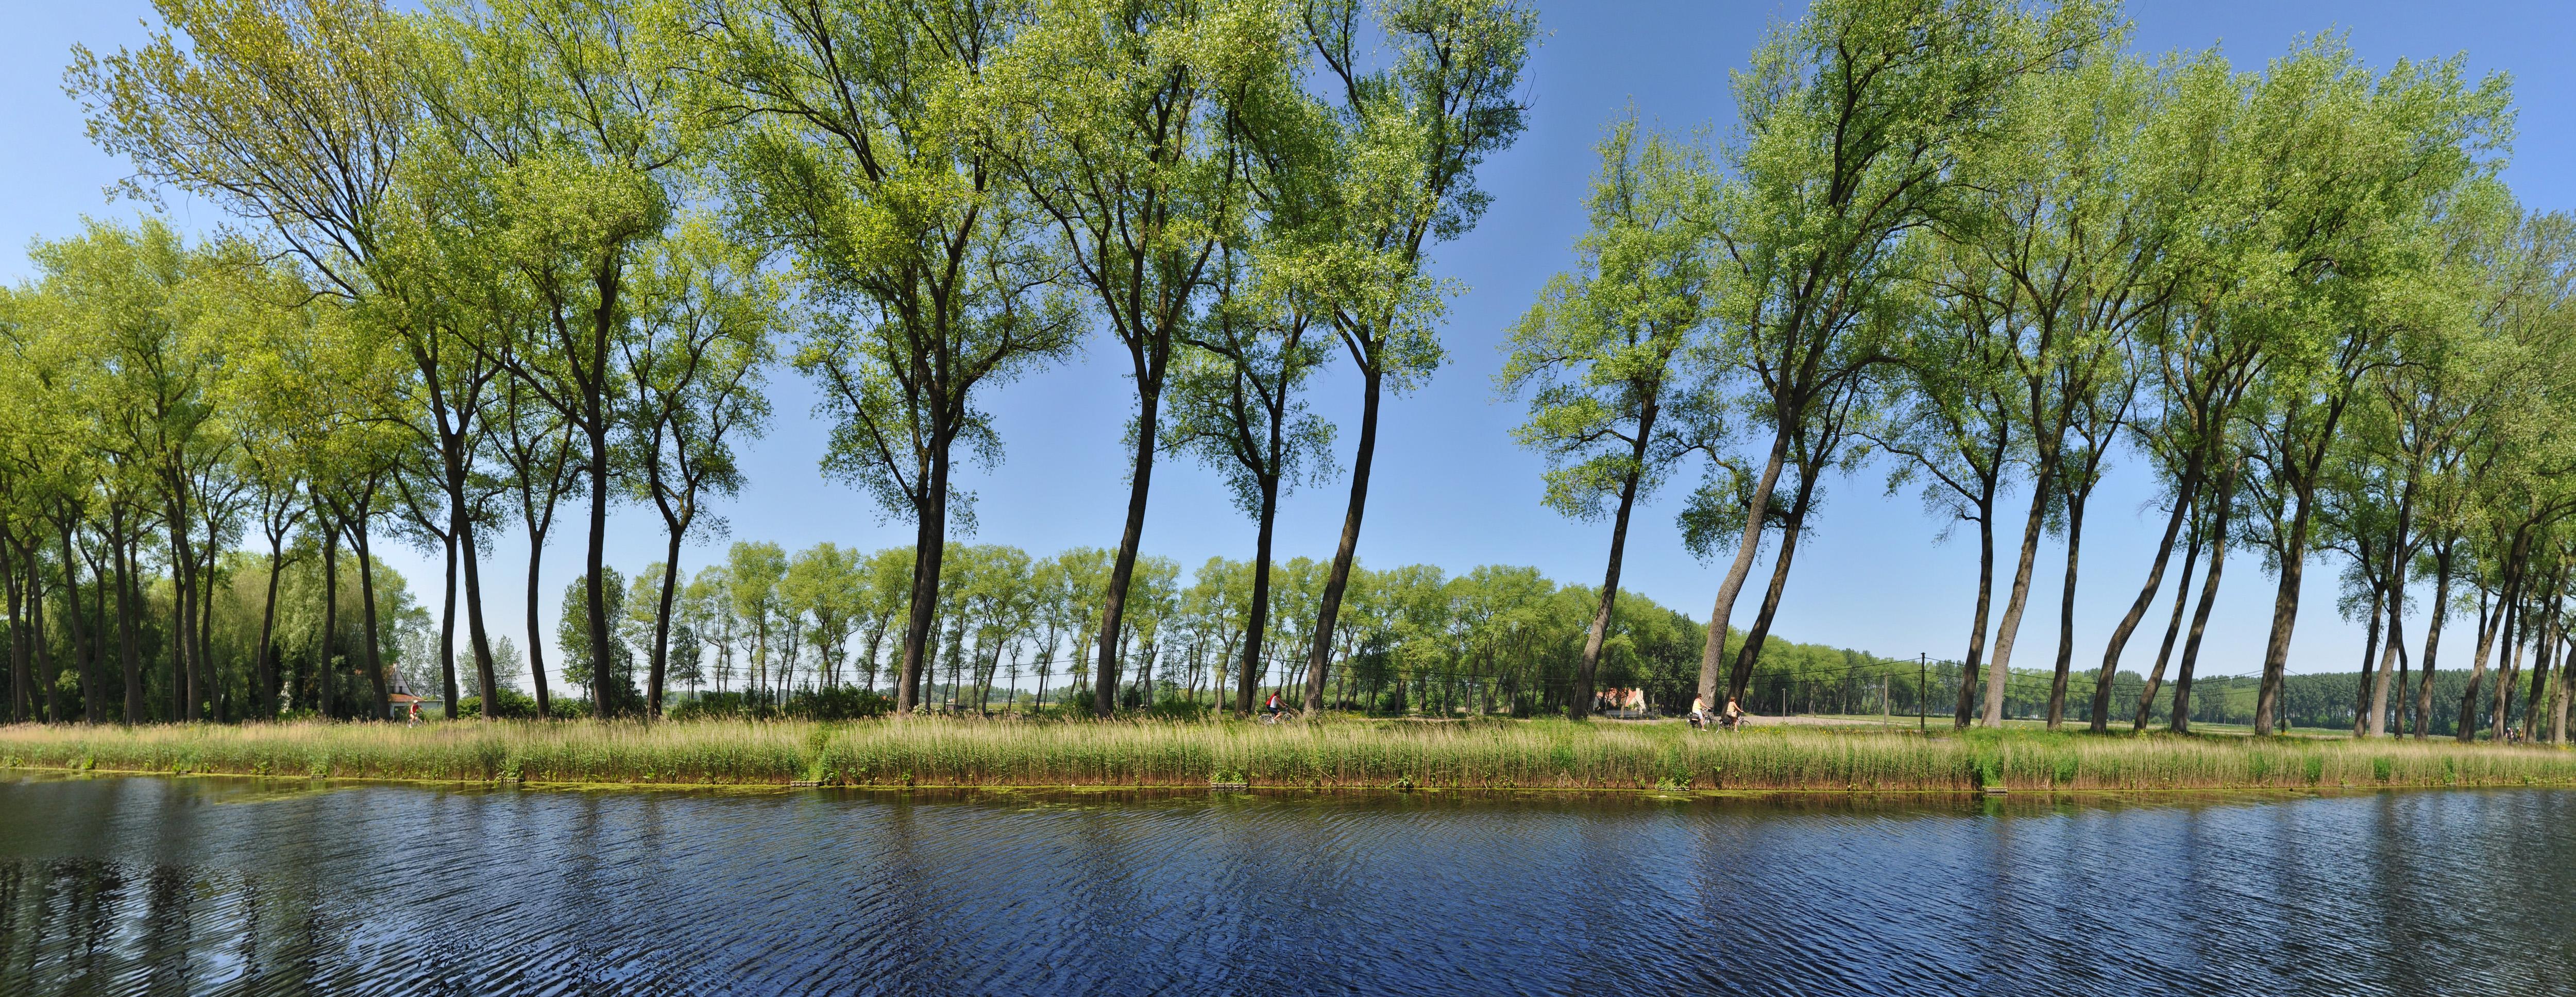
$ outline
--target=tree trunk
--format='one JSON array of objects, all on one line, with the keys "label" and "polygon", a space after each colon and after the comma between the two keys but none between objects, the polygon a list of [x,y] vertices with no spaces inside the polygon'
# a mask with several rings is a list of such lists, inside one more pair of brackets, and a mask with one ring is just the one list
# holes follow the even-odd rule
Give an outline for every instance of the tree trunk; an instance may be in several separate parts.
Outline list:
[{"label": "tree trunk", "polygon": [[[525,591],[525,621],[529,642],[527,654],[538,718],[547,719],[551,717],[551,700],[546,674],[543,631],[539,612],[541,587],[540,574],[546,529],[532,524]],[[490,715],[498,703],[497,698],[487,698],[485,714]],[[552,513],[549,509],[545,517],[550,522]]]},{"label": "tree trunk", "polygon": [[1975,717],[1977,684],[1974,679],[1983,667],[1987,633],[1992,607],[1994,565],[1993,492],[1991,486],[1984,496],[1977,520],[1979,541],[1979,569],[1977,591],[1972,617],[1972,629],[1966,655],[1962,660],[1960,685],[1955,703],[1954,726],[1960,730],[1971,726]]},{"label": "tree trunk", "polygon": [[950,464],[947,447],[934,440],[922,505],[915,508],[916,538],[913,572],[897,683],[896,716],[907,718],[920,703],[922,681],[935,625],[939,582],[944,561],[945,515]]},{"label": "tree trunk", "polygon": [[[1778,427],[1762,473],[1749,497],[1746,522],[1737,553],[1721,583],[1710,613],[1702,654],[1698,697],[1717,703],[1720,664],[1731,623],[1731,609],[1745,583],[1758,552],[1768,500],[1784,466],[1796,428],[1785,423]],[[1579,718],[1589,702],[1580,702],[1570,705]],[[1734,690],[1736,683],[1730,674],[1727,687]]]},{"label": "tree trunk", "polygon": [[[206,556],[198,585],[199,601],[196,629],[197,657],[206,680],[204,686],[208,690],[207,705],[210,716],[219,723],[228,721],[222,694],[222,684],[214,667],[211,651],[213,610],[207,594],[214,591],[215,571],[211,556]],[[201,549],[211,554],[215,548],[211,532],[208,545]]]},{"label": "tree trunk", "polygon": [[2493,701],[2493,713],[2490,725],[2494,740],[2500,743],[2509,738],[2513,728],[2513,705],[2520,681],[2523,648],[2530,635],[2530,607],[2518,604],[2508,619],[2508,627],[2504,637],[2505,642],[2499,653],[2501,660]]},{"label": "tree trunk", "polygon": [[2462,699],[2455,738],[2464,743],[2473,740],[2477,725],[2477,705],[2493,645],[2510,615],[2518,584],[2513,568],[2517,558],[2526,548],[2528,531],[2518,531],[2506,564],[2504,584],[2494,607],[2490,611],[2482,587],[2479,635],[2471,674]]},{"label": "tree trunk", "polygon": [[2447,542],[2435,551],[2436,591],[2427,623],[2428,629],[2424,648],[2425,660],[2419,671],[2418,684],[2414,694],[2416,719],[2413,734],[2419,742],[2428,736],[2432,706],[2432,689],[2436,674],[2436,663],[2450,595],[2452,550]]},{"label": "tree trunk", "polygon": [[[2106,733],[2114,681],[2125,646],[2151,606],[2177,538],[2193,508],[2203,465],[2196,450],[2179,480],[2174,506],[2157,547],[2144,585],[2108,639],[2094,694],[2093,733]],[[2160,678],[2166,654],[2171,648],[2190,585],[2187,577],[2180,582],[2174,612],[2155,670]],[[2199,537],[2195,534],[2190,545],[2196,556]],[[2142,698],[2142,704],[2153,700],[2152,688]],[[2139,726],[2144,727],[2143,711]]]},{"label": "tree trunk", "polygon": [[125,722],[130,725],[142,723],[146,719],[143,682],[135,620],[137,604],[130,554],[131,539],[123,535],[121,523],[109,540],[117,577],[117,611],[120,648],[125,686]]},{"label": "tree trunk", "polygon": [[616,716],[624,708],[615,695],[603,694],[601,690],[624,684],[614,676],[611,630],[604,587],[604,553],[609,491],[610,465],[604,417],[595,410],[585,429],[589,447],[587,472],[591,483],[585,563],[585,611],[590,648],[594,715],[604,720]]},{"label": "tree trunk", "polygon": [[[1274,543],[1277,484],[1276,476],[1266,476],[1263,482],[1252,581],[1242,656],[1243,665],[1238,676],[1234,708],[1239,715],[1251,716],[1257,692],[1257,666],[1265,651],[1264,644],[1269,617],[1269,595]],[[1310,715],[1317,710],[1318,704],[1311,701],[1304,707]],[[1275,458],[1271,466],[1278,467]]]},{"label": "tree trunk", "polygon": [[2231,467],[2222,477],[2213,496],[2215,503],[2208,543],[2210,550],[2209,569],[2185,642],[2174,687],[2171,729],[2177,733],[2189,733],[2189,698],[2196,667],[2197,655],[2222,577],[2227,543],[2227,530],[2233,507],[2233,490],[2236,484],[2236,470]]},{"label": "tree trunk", "polygon": [[[1331,653],[1330,641],[1338,623],[1338,615],[1355,558],[1372,470],[1384,375],[1378,363],[1364,365],[1363,401],[1359,437],[1354,454],[1350,489],[1342,531],[1321,597],[1308,660],[1308,700],[1319,698],[1326,666]],[[1579,704],[1574,715],[1581,717]]]},{"label": "tree trunk", "polygon": [[2499,598],[2490,610],[2482,589],[2479,634],[2471,672],[2463,695],[2454,737],[2463,744],[2472,741],[2478,728],[2478,706],[2491,652],[2506,623],[2512,614],[2510,592],[2512,584],[2508,577],[2503,598]]},{"label": "tree trunk", "polygon": [[1143,361],[1138,363],[1139,413],[1127,510],[1105,597],[1099,642],[1099,658],[1095,670],[1094,715],[1105,718],[1114,715],[1117,707],[1118,649],[1121,639],[1127,591],[1138,555],[1147,507],[1159,414],[1159,368],[1149,385]]},{"label": "tree trunk", "polygon": [[276,700],[279,691],[275,674],[275,658],[272,645],[278,593],[282,572],[282,534],[272,534],[272,548],[258,642],[254,650],[254,679],[258,700],[254,708],[254,715],[264,719],[276,717]]},{"label": "tree trunk", "polygon": [[2090,488],[2069,496],[2066,563],[2061,593],[2059,636],[2054,665],[2054,674],[2047,712],[2047,728],[2052,731],[2061,731],[2067,691],[2070,679],[2074,630],[2073,621],[2084,515]]},{"label": "tree trunk", "polygon": [[[324,604],[318,684],[318,708],[320,715],[327,718],[336,717],[334,695],[336,682],[335,651],[338,636],[337,629],[337,564],[339,525],[327,519],[320,524],[325,532],[323,555]],[[530,620],[533,628],[536,617],[531,613]]]},{"label": "tree trunk", "polygon": [[2366,620],[2366,642],[2357,675],[2353,705],[2352,736],[2356,738],[2364,737],[2368,728],[2369,705],[2373,674],[2373,663],[2379,656],[2384,623],[2388,618],[2385,613],[2386,589],[2375,578],[2371,583],[2371,601]]},{"label": "tree trunk", "polygon": [[[444,718],[450,720],[457,720],[458,702],[461,696],[454,660],[455,615],[458,584],[458,543],[455,534],[450,532],[445,539],[446,568],[443,590],[439,646]],[[487,685],[484,699],[492,699]]]},{"label": "tree trunk", "polygon": [[1982,718],[1988,728],[2000,728],[2009,680],[2010,657],[2017,639],[2018,627],[2026,607],[2038,544],[2043,531],[2048,494],[2055,482],[2056,459],[2053,455],[2043,461],[2035,482],[2031,507],[2026,519],[2014,576],[2003,615],[1998,624],[1993,658],[1987,666],[1988,674]]},{"label": "tree trunk", "polygon": [[77,563],[73,549],[74,517],[66,516],[58,521],[61,553],[64,567],[67,610],[65,614],[67,633],[74,666],[79,673],[85,721],[92,724],[100,723],[103,706],[100,701],[100,686],[95,668],[95,656],[89,642],[77,586]]},{"label": "tree trunk", "polygon": [[374,697],[369,719],[383,719],[390,694],[388,680],[382,665],[375,592],[373,587],[371,546],[366,512],[362,508],[357,518],[349,524],[352,528],[351,535],[360,568],[361,620],[364,629],[363,658]]},{"label": "tree trunk", "polygon": [[[2387,734],[2388,711],[2390,706],[2389,681],[2403,645],[2402,618],[2403,597],[2387,599],[2387,640],[2377,667],[2370,683],[2368,700],[2369,720],[2364,737],[2381,737]],[[2399,593],[2403,593],[2402,580],[2395,587]]]},{"label": "tree trunk", "polygon": [[670,522],[666,520],[668,538],[662,583],[658,595],[654,639],[649,670],[645,719],[658,719],[663,715],[664,693],[672,616],[680,572],[678,562],[683,538],[688,522]]},{"label": "tree trunk", "polygon": [[2563,561],[2561,567],[2553,573],[2540,602],[2541,615],[2535,643],[2535,663],[2526,700],[2524,733],[2526,740],[2540,740],[2542,715],[2536,711],[2543,707],[2553,662],[2560,603],[2566,574]]},{"label": "tree trunk", "polygon": [[[1621,483],[1603,584],[1598,597],[1596,612],[1589,628],[1575,679],[1573,698],[1577,704],[1589,705],[1599,662],[1613,616],[1623,558],[1625,537],[1646,459],[1647,446],[1659,411],[1651,390],[1642,409],[1631,453],[1632,464]],[[1583,716],[1578,705],[1577,719]]]},{"label": "tree trunk", "polygon": [[[448,533],[459,554],[464,590],[465,610],[469,647],[474,656],[476,673],[482,693],[484,720],[498,720],[498,694],[500,686],[491,651],[491,639],[484,619],[479,574],[479,557],[473,524],[463,492],[464,483],[463,470],[452,467],[450,471],[450,523]],[[455,716],[456,694],[450,691],[448,710],[450,720]]]},{"label": "tree trunk", "polygon": [[2314,504],[2312,496],[2314,473],[2309,473],[2299,484],[2291,530],[2281,554],[2272,625],[2267,643],[2253,726],[2254,736],[2272,735],[2291,638],[2298,612],[2301,583]]},{"label": "tree trunk", "polygon": [[2143,732],[2151,718],[2152,705],[2161,687],[2171,655],[2176,646],[2187,609],[2191,603],[2193,576],[2197,567],[2201,545],[2201,534],[2196,528],[2190,537],[2167,628],[2161,641],[2155,661],[2142,686],[2132,733]]},{"label": "tree trunk", "polygon": [[22,548],[28,579],[27,588],[32,630],[34,674],[43,695],[45,722],[60,723],[64,720],[59,691],[59,669],[51,664],[45,612],[45,590],[39,553],[41,541],[31,539]]},{"label": "tree trunk", "polygon": [[1783,540],[1775,561],[1775,568],[1753,626],[1739,649],[1728,686],[1728,700],[1738,699],[1749,684],[1785,587],[1785,582],[1790,572],[1804,518],[1811,509],[1814,475],[1802,467],[1800,487],[1783,527]]},{"label": "tree trunk", "polygon": [[10,629],[10,692],[9,715],[12,723],[22,723],[31,720],[34,712],[34,694],[33,671],[29,661],[31,646],[22,611],[25,605],[25,592],[33,578],[32,573],[20,570],[22,564],[5,535],[0,535],[0,595],[5,595]]}]

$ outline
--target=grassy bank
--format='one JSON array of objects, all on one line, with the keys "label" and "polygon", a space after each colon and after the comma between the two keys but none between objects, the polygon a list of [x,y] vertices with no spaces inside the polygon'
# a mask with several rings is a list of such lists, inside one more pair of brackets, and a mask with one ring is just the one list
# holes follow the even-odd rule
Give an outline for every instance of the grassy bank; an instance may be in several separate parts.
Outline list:
[{"label": "grassy bank", "polygon": [[307,723],[133,728],[19,725],[0,729],[0,766],[78,770],[558,784],[786,785],[798,782],[871,786],[1195,786],[1238,781],[1265,787],[1866,791],[1957,791],[1997,785],[2018,791],[2521,785],[2576,785],[2576,751],[2402,742],[2056,735],[2008,730],[1955,737],[1770,728],[1733,735],[1692,733],[1679,724],[1339,721],[1305,725],[1002,722],[935,719],[834,725],[802,723],[448,723],[407,729],[396,725]]}]

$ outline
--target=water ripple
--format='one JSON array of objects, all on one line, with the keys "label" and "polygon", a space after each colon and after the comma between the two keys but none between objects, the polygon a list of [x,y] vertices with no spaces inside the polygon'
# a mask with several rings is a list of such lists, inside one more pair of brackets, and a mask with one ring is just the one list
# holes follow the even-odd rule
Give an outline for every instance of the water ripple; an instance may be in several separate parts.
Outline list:
[{"label": "water ripple", "polygon": [[2532,993],[2576,991],[2576,795],[2546,790],[2393,794],[2291,800],[2057,804],[2035,801],[1907,804],[1465,797],[927,798],[861,793],[732,794],[336,789],[243,780],[101,779],[0,780],[0,994],[413,994],[1628,993]]}]

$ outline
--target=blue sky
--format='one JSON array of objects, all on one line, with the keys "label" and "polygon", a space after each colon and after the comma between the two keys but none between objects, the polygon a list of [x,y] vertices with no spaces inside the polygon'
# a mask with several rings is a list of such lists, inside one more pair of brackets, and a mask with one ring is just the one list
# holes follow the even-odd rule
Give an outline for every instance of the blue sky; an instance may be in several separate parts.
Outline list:
[{"label": "blue sky", "polygon": [[[1608,528],[1565,520],[1539,505],[1541,461],[1509,440],[1521,408],[1493,396],[1499,341],[1547,277],[1565,267],[1584,220],[1580,202],[1603,126],[1631,105],[1650,123],[1676,131],[1732,124],[1728,78],[1771,23],[1804,9],[1791,3],[1545,3],[1542,42],[1529,67],[1530,128],[1515,147],[1490,161],[1479,177],[1495,203],[1475,233],[1437,249],[1437,270],[1464,286],[1443,331],[1450,361],[1425,388],[1387,403],[1361,555],[1364,564],[1432,563],[1455,573],[1487,562],[1536,566],[1562,582],[1598,581]],[[2562,47],[2576,32],[2576,7],[2550,3],[2232,2],[2134,4],[2132,46],[2143,53],[2216,46],[2241,68],[2256,68],[2308,34],[2340,29],[2372,64],[2466,53],[2473,73],[2510,73],[2520,114],[2508,180],[2530,208],[2576,209],[2576,78]],[[1956,657],[1963,651],[1976,567],[1973,533],[1936,543],[1941,526],[1912,493],[1885,496],[1883,465],[1831,483],[1815,540],[1803,546],[1781,610],[1780,635],[1897,656]],[[1004,463],[963,482],[979,495],[977,541],[1018,545],[1035,553],[1115,543],[1126,499],[1121,434],[1132,400],[1119,350],[1098,340],[1083,357],[1000,390],[989,399],[1007,447]],[[140,43],[150,5],[139,0],[21,5],[0,43],[0,240],[71,235],[82,215],[129,216],[140,208],[101,193],[129,168],[91,146],[59,76],[76,41],[101,50]],[[815,395],[789,371],[772,381],[778,419],[745,453],[751,486],[727,511],[731,535],[691,544],[682,567],[702,565],[732,539],[772,540],[792,549],[825,540],[870,549],[909,541],[909,530],[817,471],[825,427],[808,416]],[[2156,528],[2150,483],[2134,459],[2121,454],[2093,505],[2076,624],[2076,661],[2093,657],[2142,578]],[[1213,555],[1248,557],[1253,531],[1209,470],[1169,457],[1158,466],[1143,548],[1191,566]],[[1673,518],[1683,494],[1673,486],[1642,509],[1630,541],[1624,587],[1705,619],[1717,573],[1682,550]],[[2274,581],[2238,558],[2208,636],[2204,674],[2249,674],[2258,667]],[[2297,671],[2347,671],[2357,664],[2363,631],[2334,610],[2340,561],[2331,556],[2311,564],[2290,666]],[[1291,494],[1280,516],[1280,556],[1331,554],[1346,486],[1336,483]],[[2016,663],[2037,667],[2053,658],[2061,547],[2044,544]],[[504,537],[486,570],[488,614],[497,633],[524,634],[515,579],[524,577],[525,546]],[[645,510],[621,510],[612,518],[610,560],[629,571],[661,556],[658,521]],[[1316,387],[1318,410],[1342,423],[1342,460],[1355,436],[1356,382],[1338,371]],[[581,555],[575,540],[559,539],[548,550],[544,625]],[[435,601],[436,555],[402,551],[388,556],[425,598]],[[174,197],[166,207],[175,226],[201,233],[227,221],[211,209]],[[0,281],[29,276],[24,254],[0,254]],[[2152,633],[2131,646],[2132,668],[2154,653]],[[1750,616],[1758,590],[1748,592],[1738,618]]]}]

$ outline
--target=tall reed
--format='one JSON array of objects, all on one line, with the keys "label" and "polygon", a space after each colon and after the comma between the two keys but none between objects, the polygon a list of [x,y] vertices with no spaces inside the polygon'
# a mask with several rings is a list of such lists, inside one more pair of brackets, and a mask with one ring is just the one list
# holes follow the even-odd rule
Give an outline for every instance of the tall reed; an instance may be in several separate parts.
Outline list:
[{"label": "tall reed", "polygon": [[800,722],[454,723],[412,728],[381,724],[305,723],[142,727],[18,726],[0,728],[0,765],[62,769],[483,782],[757,785],[1179,787],[1232,781],[1272,787],[1355,788],[1779,790],[1820,791],[2101,790],[2576,784],[2576,753],[2546,748],[2379,741],[2093,736],[2013,731],[1946,737],[1770,728],[1736,734],[1694,733],[1676,724],[1576,724],[1559,721],[1448,723],[1345,721],[1274,727],[1239,723],[1084,723],[917,719],[833,725]]}]

